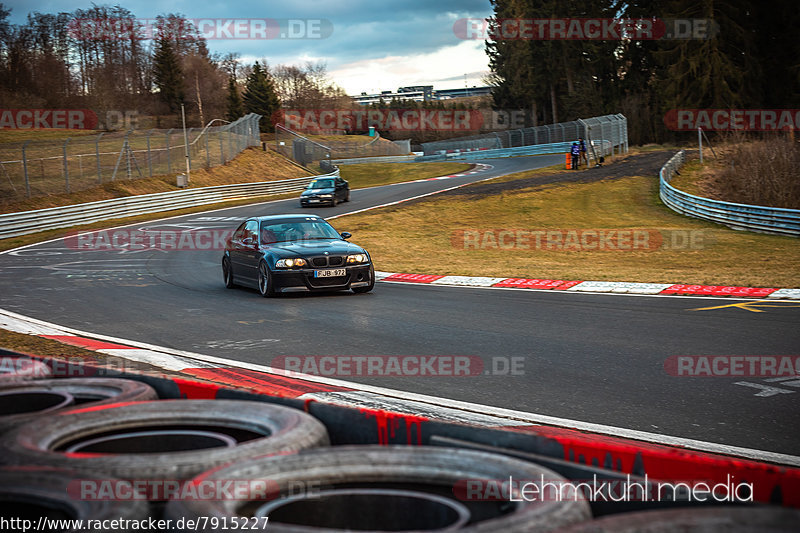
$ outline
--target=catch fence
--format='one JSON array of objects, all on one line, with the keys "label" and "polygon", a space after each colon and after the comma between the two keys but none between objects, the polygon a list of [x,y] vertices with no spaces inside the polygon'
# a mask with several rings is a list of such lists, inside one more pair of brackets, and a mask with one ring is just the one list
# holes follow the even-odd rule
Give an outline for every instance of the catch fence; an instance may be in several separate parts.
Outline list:
[{"label": "catch fence", "polygon": [[[0,199],[10,201],[44,195],[74,192],[116,180],[142,178],[186,172],[186,145],[183,129],[174,128],[167,130],[157,130],[102,133],[95,135],[78,135],[55,141],[33,141],[0,144]],[[243,150],[259,144],[258,114],[249,114],[229,124],[199,128],[187,128],[189,169],[208,168],[227,163]]]}]

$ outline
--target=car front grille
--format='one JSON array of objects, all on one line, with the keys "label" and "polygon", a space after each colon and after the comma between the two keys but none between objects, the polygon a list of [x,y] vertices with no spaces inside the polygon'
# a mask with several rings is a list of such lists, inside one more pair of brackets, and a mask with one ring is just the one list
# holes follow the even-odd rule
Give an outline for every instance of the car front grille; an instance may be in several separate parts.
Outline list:
[{"label": "car front grille", "polygon": [[311,258],[311,265],[315,267],[340,266],[344,264],[344,256],[321,256],[317,257]]}]

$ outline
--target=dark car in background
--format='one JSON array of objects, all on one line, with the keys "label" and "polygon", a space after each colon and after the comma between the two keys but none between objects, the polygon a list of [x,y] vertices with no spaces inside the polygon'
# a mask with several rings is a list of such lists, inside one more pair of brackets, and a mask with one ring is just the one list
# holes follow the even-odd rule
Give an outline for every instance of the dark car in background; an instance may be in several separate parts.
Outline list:
[{"label": "dark car in background", "polygon": [[228,242],[222,260],[222,268],[225,285],[229,288],[239,285],[248,286],[258,289],[262,296],[269,297],[281,292],[337,290],[352,290],[357,293],[369,292],[374,286],[375,280],[374,269],[369,253],[363,248],[346,240],[352,235],[346,232],[339,234],[326,220],[314,215],[298,215],[276,215],[248,218],[237,228]]},{"label": "dark car in background", "polygon": [[347,202],[350,198],[350,192],[348,182],[340,177],[334,176],[322,177],[312,180],[300,196],[300,203],[301,207],[305,207],[315,205],[325,205],[336,206],[338,202]]}]

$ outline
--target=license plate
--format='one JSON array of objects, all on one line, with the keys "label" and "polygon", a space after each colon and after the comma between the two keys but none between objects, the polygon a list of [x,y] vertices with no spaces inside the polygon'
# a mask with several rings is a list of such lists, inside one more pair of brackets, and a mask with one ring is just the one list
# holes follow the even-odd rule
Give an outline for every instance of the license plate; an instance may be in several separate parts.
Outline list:
[{"label": "license plate", "polygon": [[308,199],[309,203],[317,203],[321,200],[317,199]]},{"label": "license plate", "polygon": [[314,278],[334,277],[346,276],[346,269],[331,269],[329,270],[316,270],[314,273]]}]

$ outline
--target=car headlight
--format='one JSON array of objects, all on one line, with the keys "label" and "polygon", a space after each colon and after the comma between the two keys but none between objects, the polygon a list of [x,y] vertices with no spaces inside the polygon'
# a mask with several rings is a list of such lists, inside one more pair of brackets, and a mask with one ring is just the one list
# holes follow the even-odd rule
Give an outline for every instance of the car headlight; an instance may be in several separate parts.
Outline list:
[{"label": "car headlight", "polygon": [[351,255],[348,255],[346,260],[347,264],[365,263],[369,261],[369,258],[367,254],[355,254]]},{"label": "car headlight", "polygon": [[275,266],[279,268],[284,268],[301,267],[306,265],[308,263],[302,258],[290,258],[286,259],[280,259],[277,261]]}]

